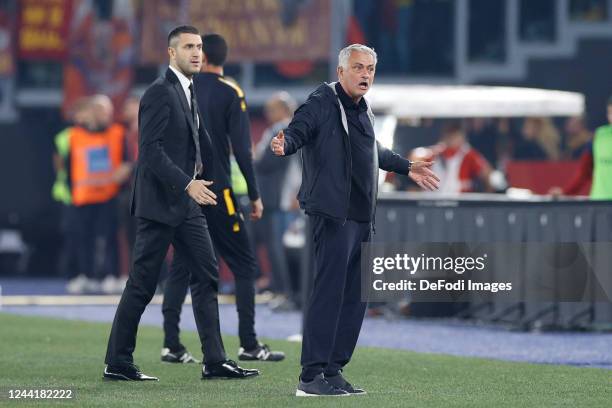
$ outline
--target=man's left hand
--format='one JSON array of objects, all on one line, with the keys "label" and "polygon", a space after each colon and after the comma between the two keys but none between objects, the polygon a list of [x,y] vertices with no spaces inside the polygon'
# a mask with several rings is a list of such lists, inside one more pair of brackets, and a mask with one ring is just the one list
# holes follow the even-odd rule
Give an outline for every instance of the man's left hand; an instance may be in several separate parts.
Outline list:
[{"label": "man's left hand", "polygon": [[251,204],[252,210],[251,208],[250,218],[253,220],[258,220],[262,218],[264,206],[263,205],[261,198],[258,199],[251,202]]},{"label": "man's left hand", "polygon": [[425,190],[433,191],[438,189],[440,180],[438,176],[430,169],[434,162],[422,161],[412,162],[410,171],[408,175],[415,183]]}]

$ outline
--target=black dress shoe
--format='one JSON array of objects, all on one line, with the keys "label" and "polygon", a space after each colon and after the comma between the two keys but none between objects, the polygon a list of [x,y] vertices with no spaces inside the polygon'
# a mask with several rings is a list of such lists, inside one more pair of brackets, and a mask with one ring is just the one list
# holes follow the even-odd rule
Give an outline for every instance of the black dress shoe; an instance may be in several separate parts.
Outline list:
[{"label": "black dress shoe", "polygon": [[103,378],[111,380],[128,381],[159,381],[158,377],[149,376],[142,373],[138,367],[134,365],[124,366],[115,366],[107,365],[104,370]]},{"label": "black dress shoe", "polygon": [[202,379],[238,379],[251,377],[259,375],[259,370],[255,369],[247,369],[239,367],[233,360],[226,360],[221,362],[209,365],[205,363],[202,373]]}]

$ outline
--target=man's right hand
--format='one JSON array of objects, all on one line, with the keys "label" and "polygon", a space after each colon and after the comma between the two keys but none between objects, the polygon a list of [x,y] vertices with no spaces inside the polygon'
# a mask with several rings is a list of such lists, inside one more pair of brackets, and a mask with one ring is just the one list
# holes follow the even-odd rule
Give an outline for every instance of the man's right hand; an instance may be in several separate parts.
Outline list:
[{"label": "man's right hand", "polygon": [[213,181],[199,180],[193,180],[187,188],[187,192],[189,196],[193,199],[200,205],[215,205],[217,204],[216,200],[217,196],[210,190],[206,187],[213,184]]},{"label": "man's right hand", "polygon": [[275,155],[279,156],[283,156],[285,155],[284,148],[284,134],[283,130],[280,130],[278,134],[271,140],[270,146]]}]

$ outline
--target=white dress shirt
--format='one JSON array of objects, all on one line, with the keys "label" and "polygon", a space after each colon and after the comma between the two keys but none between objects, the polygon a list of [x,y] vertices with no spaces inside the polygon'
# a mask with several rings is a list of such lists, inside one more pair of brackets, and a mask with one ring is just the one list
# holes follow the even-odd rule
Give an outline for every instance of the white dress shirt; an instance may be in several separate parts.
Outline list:
[{"label": "white dress shirt", "polygon": [[185,94],[189,106],[191,109],[191,94],[189,89],[190,85],[192,85],[193,82],[182,73],[170,65],[169,67],[175,74],[178,78],[181,85]]},{"label": "white dress shirt", "polygon": [[[170,65],[169,67],[174,73],[178,78],[186,97],[188,104],[191,110],[191,92],[189,87],[194,83],[182,73]],[[199,115],[196,118],[196,128],[199,128]],[[192,179],[185,188],[186,191],[193,181]],[[194,179],[195,177],[195,170],[194,172]]]},{"label": "white dress shirt", "polygon": [[[189,88],[191,84],[193,86],[193,81],[185,76],[185,75],[170,65],[169,67],[177,76],[185,94],[190,110],[191,108],[191,92]],[[199,128],[199,116],[196,116],[196,128]]]}]

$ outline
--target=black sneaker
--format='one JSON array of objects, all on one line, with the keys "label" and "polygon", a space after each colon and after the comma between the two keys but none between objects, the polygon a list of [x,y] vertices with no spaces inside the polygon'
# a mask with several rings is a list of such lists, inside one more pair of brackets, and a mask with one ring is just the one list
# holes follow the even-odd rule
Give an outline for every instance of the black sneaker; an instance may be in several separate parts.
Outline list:
[{"label": "black sneaker", "polygon": [[258,345],[255,349],[248,351],[241,347],[238,352],[238,356],[239,360],[244,361],[253,361],[257,360],[262,361],[272,361],[274,362],[283,360],[285,356],[284,352],[280,351],[271,351],[268,345],[260,343]]},{"label": "black sneaker", "polygon": [[142,373],[138,367],[134,365],[124,366],[115,366],[107,365],[104,370],[103,377],[108,380],[131,381],[159,381],[158,377],[149,376]]},{"label": "black sneaker", "polygon": [[362,389],[358,388],[354,388],[350,383],[346,381],[340,373],[336,374],[338,375],[332,376],[325,376],[325,378],[328,382],[328,383],[337,388],[345,391],[353,395],[365,395],[366,391]]},{"label": "black sneaker", "polygon": [[304,382],[300,379],[295,395],[299,397],[334,396],[349,396],[350,394],[346,391],[335,387],[328,382],[323,376],[323,374],[318,374],[311,382]]},{"label": "black sneaker", "polygon": [[161,352],[161,361],[169,363],[185,363],[183,364],[192,363],[201,363],[194,356],[185,349],[179,352],[173,352],[168,348],[163,348]]}]

